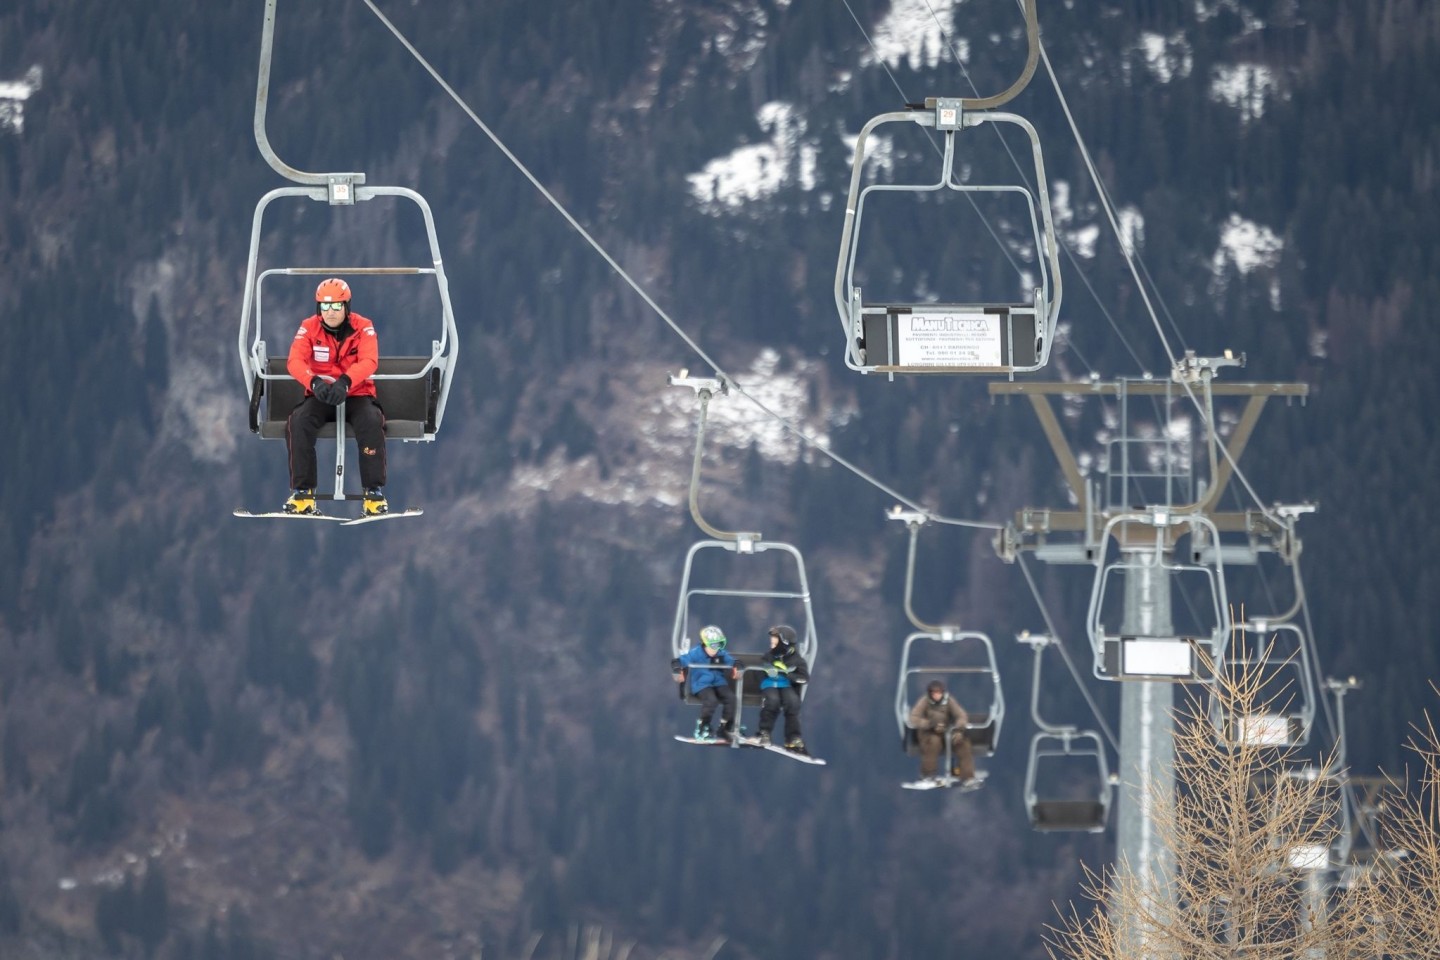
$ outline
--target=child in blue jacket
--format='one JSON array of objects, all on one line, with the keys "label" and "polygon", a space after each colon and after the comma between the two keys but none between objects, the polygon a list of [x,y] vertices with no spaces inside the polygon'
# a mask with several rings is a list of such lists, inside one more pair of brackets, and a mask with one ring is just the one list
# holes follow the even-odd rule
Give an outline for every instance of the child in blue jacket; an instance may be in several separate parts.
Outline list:
[{"label": "child in blue jacket", "polygon": [[727,739],[732,736],[736,706],[736,695],[731,683],[739,674],[735,659],[725,650],[727,640],[719,626],[707,625],[700,632],[701,646],[692,648],[680,657],[673,660],[671,665],[678,681],[687,682],[690,694],[698,698],[701,704],[701,712],[693,737],[699,740],[715,739],[715,734],[711,728],[711,721],[718,705],[722,707],[720,736]]}]

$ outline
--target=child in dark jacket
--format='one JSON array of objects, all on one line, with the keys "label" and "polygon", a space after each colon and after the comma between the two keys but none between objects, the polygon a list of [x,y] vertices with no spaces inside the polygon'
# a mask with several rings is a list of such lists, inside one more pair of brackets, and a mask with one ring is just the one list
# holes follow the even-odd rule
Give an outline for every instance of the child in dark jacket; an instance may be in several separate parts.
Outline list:
[{"label": "child in dark jacket", "polygon": [[773,728],[782,709],[785,715],[785,749],[808,756],[802,736],[800,713],[802,704],[801,686],[809,680],[808,666],[798,649],[795,630],[787,625],[776,625],[769,630],[770,649],[764,660],[766,676],[761,683],[762,705],[759,718],[758,740],[763,747],[771,744]]}]

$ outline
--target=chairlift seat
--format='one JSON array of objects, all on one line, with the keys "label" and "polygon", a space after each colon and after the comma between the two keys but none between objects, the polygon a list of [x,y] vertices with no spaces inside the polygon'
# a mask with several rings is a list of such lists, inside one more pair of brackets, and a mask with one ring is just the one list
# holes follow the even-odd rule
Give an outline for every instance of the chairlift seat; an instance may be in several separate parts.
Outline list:
[{"label": "chairlift seat", "polygon": [[1040,832],[1087,830],[1091,832],[1103,831],[1107,816],[1107,809],[1103,803],[1091,800],[1046,800],[1033,802],[1030,806],[1031,827]]},{"label": "chairlift seat", "polygon": [[[981,751],[986,756],[993,754],[996,738],[997,726],[989,715],[982,714],[972,714],[964,730],[964,737],[977,751]],[[914,728],[906,727],[902,745],[905,752],[909,755],[919,755],[918,733]]]},{"label": "chairlift seat", "polygon": [[1308,728],[1304,716],[1280,713],[1255,713],[1228,718],[1226,735],[1230,741],[1254,746],[1289,747],[1304,744],[1308,738]]},{"label": "chairlift seat", "polygon": [[[766,678],[762,670],[745,669],[741,676],[740,704],[744,706],[760,706],[763,702],[761,683]],[[763,666],[766,660],[763,653],[736,653],[732,655],[737,663],[743,668]],[[700,706],[700,698],[689,692],[688,678],[679,685],[681,699],[688,705]],[[803,695],[804,685],[800,685],[799,688]]]},{"label": "chairlift seat", "polygon": [[861,308],[863,337],[859,345],[863,352],[863,370],[887,373],[1004,373],[1037,366],[1044,351],[1035,304],[866,304]]},{"label": "chairlift seat", "polygon": [[977,751],[981,751],[986,755],[993,754],[997,733],[997,724],[987,715],[983,714],[971,715],[964,732],[966,738]]},{"label": "chairlift seat", "polygon": [[[438,365],[425,376],[412,379],[376,379],[377,399],[385,414],[385,435],[390,439],[418,441],[435,439],[437,407],[441,386],[441,371]],[[288,374],[286,357],[270,357],[266,364],[267,373],[281,375],[282,379],[253,378],[250,408],[250,429],[264,439],[285,439],[289,415],[304,397],[305,391],[301,384]],[[433,358],[425,356],[380,357],[377,375],[411,375],[419,373]],[[322,425],[318,437],[333,439],[336,435],[336,423]],[[354,438],[353,429],[347,424],[345,430],[346,438]]]}]

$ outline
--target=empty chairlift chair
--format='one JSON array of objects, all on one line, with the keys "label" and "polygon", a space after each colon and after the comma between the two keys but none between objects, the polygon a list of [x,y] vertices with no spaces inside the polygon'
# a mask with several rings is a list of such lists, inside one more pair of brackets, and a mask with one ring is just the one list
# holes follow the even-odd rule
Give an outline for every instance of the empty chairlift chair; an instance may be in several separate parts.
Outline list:
[{"label": "empty chairlift chair", "polygon": [[[1040,52],[1035,0],[1021,0],[1028,48],[1024,69],[1008,89],[986,98],[929,98],[905,111],[882,114],[868,121],[857,136],[833,293],[845,336],[847,366],[863,373],[959,373],[1004,374],[1038,370],[1046,364],[1053,344],[1061,295],[1058,253],[1039,139],[1033,127],[1022,117],[992,109],[1009,102],[1026,87],[1036,68]],[[865,204],[876,192],[919,195],[949,192],[966,195],[973,205],[977,197],[988,194],[1023,199],[1028,212],[1036,278],[1026,274],[1032,286],[1024,302],[969,303],[865,301],[855,276]],[[933,182],[861,184],[871,157],[870,140],[877,129],[888,123],[917,124],[942,134],[939,177]],[[1017,126],[1028,137],[1034,166],[1033,190],[1029,184],[963,183],[956,169],[957,143],[972,143],[967,132],[988,123]],[[986,246],[993,242],[992,230],[978,239]]]},{"label": "empty chairlift chair", "polygon": [[[1061,295],[1057,250],[1040,147],[1034,128],[1024,118],[1008,113],[964,110],[957,99],[929,98],[921,108],[879,115],[867,122],[857,136],[846,216],[834,286],[835,300],[845,334],[847,367],[865,373],[1012,374],[1039,370],[1048,362],[1057,324]],[[927,193],[937,191],[982,194],[1015,194],[1027,204],[1039,283],[1025,302],[987,302],[979,303],[866,301],[855,279],[862,220],[866,202],[876,192]],[[976,184],[959,182],[955,168],[957,140],[962,131],[986,123],[1009,123],[1023,130],[1031,141],[1036,189],[1018,184]],[[870,136],[881,124],[914,123],[942,132],[944,141],[938,180],[924,184],[884,183],[862,185]],[[992,243],[990,236],[981,236],[979,242]]]},{"label": "empty chairlift chair", "polygon": [[[1199,513],[1172,513],[1161,509],[1144,513],[1123,513],[1108,520],[1101,537],[1087,622],[1094,660],[1094,675],[1101,679],[1209,683],[1223,666],[1231,625],[1220,555],[1214,554],[1214,566],[1174,562],[1174,539],[1200,527],[1218,542],[1214,521]],[[1168,611],[1171,617],[1183,611],[1190,620],[1181,630],[1168,620],[1112,627],[1124,606],[1120,601],[1128,591],[1139,598],[1135,606],[1145,612]],[[1168,602],[1174,591],[1188,591],[1184,605]],[[1120,540],[1118,560],[1108,556]]]},{"label": "empty chairlift chair", "polygon": [[[1053,641],[1049,637],[1026,634],[1019,639],[1031,645],[1034,652],[1031,701],[1032,718],[1039,731],[1031,739],[1024,788],[1024,797],[1032,828],[1042,832],[1076,831],[1102,832],[1106,827],[1113,794],[1113,788],[1103,743],[1097,733],[1072,726],[1059,726],[1046,722],[1038,711],[1042,650]],[[1062,778],[1057,771],[1071,774]]]},{"label": "empty chairlift chair", "polygon": [[1297,624],[1255,620],[1237,625],[1234,643],[1228,653],[1228,670],[1237,677],[1246,676],[1256,698],[1248,712],[1240,712],[1232,705],[1227,708],[1219,696],[1212,696],[1210,702],[1211,719],[1222,742],[1281,748],[1302,746],[1308,743],[1316,712],[1316,697],[1309,641]]}]

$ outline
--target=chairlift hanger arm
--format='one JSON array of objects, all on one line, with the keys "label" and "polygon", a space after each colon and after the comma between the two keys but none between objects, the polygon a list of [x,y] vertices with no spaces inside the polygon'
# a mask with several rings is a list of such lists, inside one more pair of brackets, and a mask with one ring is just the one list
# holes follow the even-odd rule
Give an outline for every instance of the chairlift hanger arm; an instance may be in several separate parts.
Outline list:
[{"label": "chairlift hanger arm", "polygon": [[1045,733],[1060,737],[1067,737],[1077,732],[1077,728],[1071,724],[1063,726],[1050,723],[1042,718],[1039,707],[1039,693],[1041,686],[1041,673],[1042,659],[1045,648],[1055,641],[1047,635],[1032,635],[1027,631],[1016,637],[1017,641],[1028,644],[1033,650],[1032,677],[1032,684],[1030,702],[1032,719],[1038,729]]},{"label": "chairlift hanger arm", "polygon": [[906,523],[909,533],[906,576],[904,592],[904,609],[907,617],[917,630],[946,637],[952,636],[959,632],[959,628],[952,625],[935,625],[926,623],[920,620],[913,607],[913,595],[918,537],[919,530],[927,518],[921,513],[901,510],[897,507],[887,514],[887,519],[898,520]]},{"label": "chairlift hanger arm", "polygon": [[668,377],[670,385],[689,387],[695,390],[699,404],[696,423],[696,440],[692,464],[692,473],[689,490],[689,509],[694,522],[709,536],[720,541],[758,541],[762,538],[760,532],[730,532],[722,531],[708,523],[700,513],[699,502],[699,490],[703,459],[703,444],[709,404],[715,384],[719,384],[720,392],[725,392],[724,380],[715,381],[689,377],[683,369],[679,377]]},{"label": "chairlift hanger arm", "polygon": [[965,99],[961,101],[964,108],[968,110],[990,109],[1007,103],[1021,93],[1029,83],[1037,67],[1039,56],[1038,22],[1037,18],[1035,0],[1017,0],[1024,14],[1027,43],[1027,59],[1021,74],[1009,88],[996,95],[986,98]]},{"label": "chairlift hanger arm", "polygon": [[[300,184],[325,186],[330,189],[332,202],[336,185],[348,185],[364,183],[365,175],[359,172],[335,173],[314,173],[299,170],[288,165],[278,157],[270,144],[266,130],[266,107],[270,83],[275,15],[277,0],[266,0],[257,83],[254,117],[254,135],[261,154],[268,164],[283,177]],[[339,202],[347,202],[343,197]]]}]

